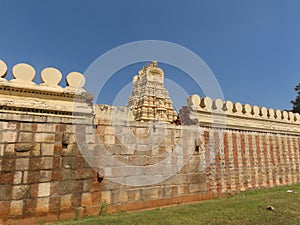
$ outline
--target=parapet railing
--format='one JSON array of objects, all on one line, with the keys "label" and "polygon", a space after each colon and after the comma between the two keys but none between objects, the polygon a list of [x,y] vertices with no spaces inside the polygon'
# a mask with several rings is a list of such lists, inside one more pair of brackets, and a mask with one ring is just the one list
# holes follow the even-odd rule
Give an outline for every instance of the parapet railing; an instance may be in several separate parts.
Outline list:
[{"label": "parapet railing", "polygon": [[12,71],[13,79],[9,80],[5,79],[9,69],[4,61],[0,60],[0,113],[10,112],[31,114],[51,114],[67,116],[78,115],[92,114],[92,105],[93,95],[87,92],[83,87],[85,83],[85,79],[84,75],[78,72],[71,72],[66,77],[66,87],[59,86],[62,79],[62,74],[58,69],[51,67],[46,68],[41,71],[40,77],[41,83],[39,84],[35,83],[34,80],[36,73],[35,69],[30,65],[25,63],[20,63],[13,66]]},{"label": "parapet railing", "polygon": [[197,94],[190,96],[187,100],[188,106],[184,107],[179,111],[184,124],[197,124],[201,126],[216,127],[242,130],[257,131],[262,131],[276,133],[287,133],[300,135],[300,114],[286,111],[276,110],[270,108],[254,106],[247,104],[242,104],[238,102],[234,103],[230,101],[225,101],[218,99],[213,100],[209,97],[202,98]]}]

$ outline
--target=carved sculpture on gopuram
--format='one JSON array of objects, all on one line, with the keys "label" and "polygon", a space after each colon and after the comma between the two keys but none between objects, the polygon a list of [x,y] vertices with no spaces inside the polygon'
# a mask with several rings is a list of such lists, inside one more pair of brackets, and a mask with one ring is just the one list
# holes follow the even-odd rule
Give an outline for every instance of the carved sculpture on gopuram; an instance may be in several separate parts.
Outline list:
[{"label": "carved sculpture on gopuram", "polygon": [[133,114],[136,121],[155,121],[171,123],[177,119],[177,114],[173,107],[172,102],[167,91],[164,86],[164,73],[162,69],[157,66],[157,61],[153,61],[148,64],[139,71],[139,74],[133,77],[132,87],[132,92],[128,100],[127,106],[131,108]]}]

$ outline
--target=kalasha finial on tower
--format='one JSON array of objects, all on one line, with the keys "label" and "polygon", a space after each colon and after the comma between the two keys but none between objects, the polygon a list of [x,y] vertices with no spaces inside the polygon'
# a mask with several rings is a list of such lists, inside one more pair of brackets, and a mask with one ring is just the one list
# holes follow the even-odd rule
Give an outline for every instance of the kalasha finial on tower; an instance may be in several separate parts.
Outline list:
[{"label": "kalasha finial on tower", "polygon": [[152,61],[151,63],[151,67],[158,67],[158,62],[156,61]]},{"label": "kalasha finial on tower", "polygon": [[139,74],[142,74],[146,72],[148,68],[157,68],[158,66],[158,62],[157,61],[154,61],[150,62],[143,67],[139,72]]}]

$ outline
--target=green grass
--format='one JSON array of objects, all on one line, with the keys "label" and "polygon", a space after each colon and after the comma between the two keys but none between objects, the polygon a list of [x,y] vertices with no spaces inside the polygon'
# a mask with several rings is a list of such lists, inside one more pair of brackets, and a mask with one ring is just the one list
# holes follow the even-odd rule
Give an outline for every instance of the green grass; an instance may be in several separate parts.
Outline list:
[{"label": "green grass", "polygon": [[[280,225],[293,224],[300,224],[300,184],[296,185],[288,186],[278,188],[258,190],[246,191],[227,198],[217,199],[191,204],[152,210],[117,214],[95,217],[82,218],[75,221],[66,221],[55,223],[61,225],[79,224],[90,225],[154,225],[187,225],[212,224],[217,225],[230,224],[239,225],[237,224],[265,225],[276,224]],[[272,211],[265,208],[270,205],[276,209]],[[290,188],[295,193],[286,193]]]}]

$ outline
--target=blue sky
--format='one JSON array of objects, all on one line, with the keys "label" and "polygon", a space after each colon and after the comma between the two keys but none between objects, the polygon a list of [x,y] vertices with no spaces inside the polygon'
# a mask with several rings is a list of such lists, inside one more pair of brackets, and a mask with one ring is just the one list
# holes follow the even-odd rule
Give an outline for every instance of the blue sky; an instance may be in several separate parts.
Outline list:
[{"label": "blue sky", "polygon": [[[129,42],[144,40],[162,40],[176,43],[189,49],[201,57],[214,73],[222,89],[225,99],[256,105],[282,109],[291,109],[290,100],[294,99],[296,94],[293,89],[300,79],[300,1],[296,0],[249,0],[192,0],[188,1],[154,0],[149,1],[133,0],[122,1],[62,0],[0,0],[0,58],[6,62],[10,69],[15,63],[26,62],[34,66],[38,74],[45,67],[52,66],[61,70],[64,75],[72,71],[84,72],[94,60],[111,49]],[[118,93],[131,79],[142,64],[134,64],[117,72],[106,85],[97,100],[101,103],[112,103]],[[162,64],[167,78],[179,83],[189,94],[202,93],[196,85],[183,77],[187,76],[178,69]],[[185,103],[178,102],[176,108]]]}]

